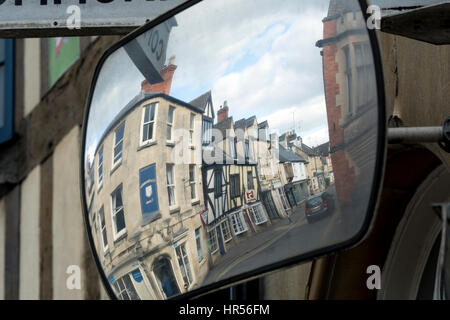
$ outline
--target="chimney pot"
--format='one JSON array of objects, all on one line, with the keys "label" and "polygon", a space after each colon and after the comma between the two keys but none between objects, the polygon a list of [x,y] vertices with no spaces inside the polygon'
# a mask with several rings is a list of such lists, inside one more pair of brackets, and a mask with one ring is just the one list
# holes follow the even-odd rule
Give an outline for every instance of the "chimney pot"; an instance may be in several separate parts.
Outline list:
[{"label": "chimney pot", "polygon": [[146,80],[143,81],[141,85],[141,89],[142,91],[153,92],[161,92],[167,95],[171,94],[170,93],[171,86],[174,73],[177,68],[177,66],[172,64],[168,64],[170,65],[164,67],[161,71],[160,74],[163,79],[163,82],[152,84],[151,84]]},{"label": "chimney pot", "polygon": [[229,108],[227,104],[227,101],[225,101],[224,104],[224,106],[219,109],[217,113],[218,115],[218,123],[219,123],[227,119],[228,119],[228,114]]}]

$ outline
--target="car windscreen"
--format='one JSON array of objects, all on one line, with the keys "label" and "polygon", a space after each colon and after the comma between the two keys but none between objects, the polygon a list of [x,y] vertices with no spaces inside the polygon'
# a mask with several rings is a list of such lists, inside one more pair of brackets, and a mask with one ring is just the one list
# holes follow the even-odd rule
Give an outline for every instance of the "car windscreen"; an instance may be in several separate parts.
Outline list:
[{"label": "car windscreen", "polygon": [[308,207],[313,207],[318,206],[322,204],[322,198],[320,197],[316,197],[314,198],[308,199],[307,204]]}]

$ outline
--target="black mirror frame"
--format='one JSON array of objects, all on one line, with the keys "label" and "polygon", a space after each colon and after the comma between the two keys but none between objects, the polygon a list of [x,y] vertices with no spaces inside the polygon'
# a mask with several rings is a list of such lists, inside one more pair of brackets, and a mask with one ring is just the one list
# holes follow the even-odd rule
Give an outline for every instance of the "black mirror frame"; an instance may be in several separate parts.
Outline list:
[{"label": "black mirror frame", "polygon": [[[344,242],[294,257],[232,277],[174,297],[168,300],[178,300],[196,297],[219,289],[223,287],[249,280],[278,269],[287,267],[338,251],[356,246],[364,240],[368,235],[372,226],[378,205],[379,195],[383,180],[387,145],[385,92],[382,62],[380,48],[375,29],[367,29],[371,45],[374,63],[377,87],[378,109],[378,130],[377,153],[374,176],[367,212],[361,230],[352,238]],[[84,165],[87,123],[94,90],[101,69],[107,58],[118,49],[130,41],[171,17],[204,0],[190,0],[174,8],[126,36],[104,52],[96,67],[90,87],[89,95],[85,105],[80,153],[80,191],[84,222],[91,250],[104,287],[111,300],[118,300],[104,272],[97,254],[91,232],[85,192]],[[365,20],[369,18],[367,11],[368,5],[366,0],[358,0]]]}]

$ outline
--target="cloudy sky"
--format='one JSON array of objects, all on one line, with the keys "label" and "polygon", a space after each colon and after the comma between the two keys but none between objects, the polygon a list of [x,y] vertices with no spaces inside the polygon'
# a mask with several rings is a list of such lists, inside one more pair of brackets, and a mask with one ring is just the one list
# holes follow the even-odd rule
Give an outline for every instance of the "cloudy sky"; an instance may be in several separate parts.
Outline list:
[{"label": "cloudy sky", "polygon": [[[308,144],[315,145],[328,141],[328,136],[320,51],[314,44],[323,37],[323,19],[327,13],[329,0],[265,0],[251,1],[231,0],[223,1],[207,0],[176,16],[178,26],[172,29],[167,50],[167,60],[174,55],[177,67],[172,85],[171,96],[189,102],[210,89],[212,93],[216,113],[226,99],[231,110],[229,114],[235,121],[255,115],[260,123],[267,119],[271,130],[281,133],[295,128]],[[140,83],[144,78],[128,57],[124,50],[120,49],[107,60],[99,77],[92,104],[90,117],[95,124],[88,127],[87,149],[92,152],[109,122],[140,90]]]}]

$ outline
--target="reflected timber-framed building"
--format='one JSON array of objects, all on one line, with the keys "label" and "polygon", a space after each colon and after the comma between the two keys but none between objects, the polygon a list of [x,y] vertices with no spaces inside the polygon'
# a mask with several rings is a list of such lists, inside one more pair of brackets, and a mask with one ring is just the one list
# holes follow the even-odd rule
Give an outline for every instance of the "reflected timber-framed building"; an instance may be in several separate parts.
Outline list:
[{"label": "reflected timber-framed building", "polygon": [[204,147],[203,181],[206,211],[206,221],[211,257],[214,263],[229,250],[252,235],[271,225],[271,221],[261,200],[261,194],[256,157],[258,130],[245,130],[247,126],[239,124],[237,129],[232,117],[228,117],[229,108],[225,102],[223,107],[218,110],[218,122],[213,126],[214,138],[212,145]]}]

